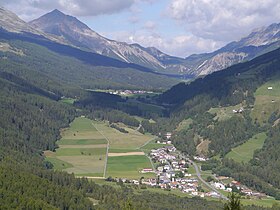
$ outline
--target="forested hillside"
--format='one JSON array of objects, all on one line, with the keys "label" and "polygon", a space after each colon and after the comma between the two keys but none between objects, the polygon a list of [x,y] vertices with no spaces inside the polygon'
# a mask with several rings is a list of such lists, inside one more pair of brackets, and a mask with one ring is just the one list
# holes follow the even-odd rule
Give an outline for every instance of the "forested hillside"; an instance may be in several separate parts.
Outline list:
[{"label": "forested hillside", "polygon": [[[251,61],[233,66],[223,71],[214,73],[203,78],[198,79],[189,84],[182,83],[172,88],[157,98],[158,102],[169,108],[170,112],[170,119],[157,118],[157,124],[143,123],[145,130],[153,133],[166,132],[173,132],[172,140],[177,148],[189,155],[199,155],[211,157],[221,157],[220,161],[208,162],[204,167],[208,169],[212,169],[214,173],[221,175],[234,177],[234,178],[252,188],[280,199],[279,194],[280,190],[279,181],[279,165],[280,161],[279,150],[279,114],[278,95],[277,95],[280,71],[280,50],[278,50],[268,53]],[[226,154],[230,152],[232,148],[242,144],[255,135],[264,131],[268,137],[265,141],[262,149],[255,151],[254,156],[249,163],[239,163],[224,158]],[[189,125],[184,128],[177,129],[178,125],[185,121],[190,121]],[[262,90],[262,95],[257,95],[257,89]],[[265,104],[266,109],[260,109],[261,105]]]},{"label": "forested hillside", "polygon": [[[160,74],[155,73],[148,69],[134,64],[129,64],[100,55],[84,51],[68,46],[63,45],[46,40],[40,37],[34,37],[34,35],[15,34],[7,32],[2,29],[0,35],[1,51],[0,49],[2,71],[7,71],[27,80],[34,84],[40,84],[41,87],[53,92],[54,89],[60,90],[59,94],[74,93],[73,89],[81,88],[96,89],[119,89],[123,88],[132,89],[165,89],[177,83],[177,80]],[[69,91],[65,89],[70,89]]]}]

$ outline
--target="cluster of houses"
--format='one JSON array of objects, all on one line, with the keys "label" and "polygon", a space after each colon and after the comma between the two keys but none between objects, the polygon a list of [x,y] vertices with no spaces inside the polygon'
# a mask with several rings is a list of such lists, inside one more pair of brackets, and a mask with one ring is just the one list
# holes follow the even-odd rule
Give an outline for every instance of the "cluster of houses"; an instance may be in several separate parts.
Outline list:
[{"label": "cluster of houses", "polygon": [[[181,158],[175,147],[173,145],[169,145],[158,149],[154,149],[150,152],[149,156],[158,166],[154,169],[150,168],[146,168],[142,169],[141,173],[155,173],[157,178],[150,178],[146,179],[143,177],[139,180],[116,179],[115,181],[120,182],[120,181],[137,185],[146,185],[151,187],[155,187],[167,190],[176,189],[188,194],[192,196],[220,198],[222,196],[216,191],[204,192],[200,189],[199,182],[196,176],[192,176],[192,174],[188,173],[188,167],[190,163],[187,159]],[[228,180],[225,185],[224,182],[225,180],[229,179],[229,177],[216,177],[215,181],[211,181],[210,183],[214,188],[218,190],[222,190],[228,192],[232,192],[234,188],[240,191],[243,195],[252,197],[261,198],[266,197],[266,195],[258,192],[254,192],[245,186],[234,180],[230,182]],[[195,156],[194,159],[198,161],[207,161],[208,159],[203,157]]]},{"label": "cluster of houses", "polygon": [[138,90],[118,90],[114,91],[110,91],[109,93],[115,95],[132,95],[132,94],[136,95],[149,94],[153,94],[153,92],[152,91]]},{"label": "cluster of houses", "polygon": [[236,109],[231,110],[234,112],[232,113],[240,113],[244,112],[244,108],[242,107],[236,110]]},{"label": "cluster of houses", "polygon": [[266,194],[254,191],[250,189],[244,185],[241,185],[241,183],[237,181],[234,180],[229,183],[230,184],[225,185],[223,182],[223,180],[225,180],[229,179],[229,177],[225,177],[221,176],[216,178],[220,181],[218,182],[213,182],[210,184],[216,188],[216,189],[223,190],[228,192],[232,192],[233,187],[234,187],[238,190],[244,195],[246,196],[259,198],[263,198],[267,196]]}]

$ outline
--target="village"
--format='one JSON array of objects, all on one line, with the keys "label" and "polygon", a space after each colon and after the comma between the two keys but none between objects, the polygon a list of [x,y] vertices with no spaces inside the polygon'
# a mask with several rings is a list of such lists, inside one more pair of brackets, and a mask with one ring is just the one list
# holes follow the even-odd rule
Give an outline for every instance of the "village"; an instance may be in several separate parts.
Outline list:
[{"label": "village", "polygon": [[[162,141],[164,142],[157,141],[158,144],[167,144],[162,147],[157,149],[152,149],[149,154],[149,157],[152,161],[154,165],[153,168],[145,168],[140,171],[144,176],[139,180],[117,179],[113,181],[120,182],[131,183],[135,185],[145,185],[149,187],[160,188],[164,190],[177,190],[194,197],[198,196],[202,198],[206,197],[210,197],[220,199],[226,199],[226,195],[230,192],[238,192],[247,197],[248,198],[256,198],[260,199],[268,196],[265,195],[265,194],[253,191],[247,187],[229,177],[225,177],[221,176],[217,177],[214,174],[213,177],[210,181],[208,180],[208,187],[202,187],[203,182],[199,179],[197,174],[192,174],[188,172],[194,163],[193,161],[188,158],[184,158],[176,148],[172,144],[168,137],[166,141]],[[197,162],[204,162],[210,159],[198,156],[194,156],[192,159]],[[155,173],[157,178],[144,178],[146,173]]]},{"label": "village", "polygon": [[151,91],[139,90],[116,90],[114,91],[110,91],[109,93],[113,95],[120,95],[124,96],[133,95],[140,95],[147,94],[151,94],[155,93]]}]

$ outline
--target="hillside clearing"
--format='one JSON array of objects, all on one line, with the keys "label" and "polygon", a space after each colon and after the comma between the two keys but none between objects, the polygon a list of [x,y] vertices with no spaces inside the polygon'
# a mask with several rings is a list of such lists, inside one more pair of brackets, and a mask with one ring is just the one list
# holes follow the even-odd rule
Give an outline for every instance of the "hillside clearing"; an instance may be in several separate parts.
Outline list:
[{"label": "hillside clearing", "polygon": [[258,149],[261,149],[263,145],[265,140],[267,137],[265,133],[260,133],[254,136],[243,144],[237,147],[232,149],[232,151],[227,154],[226,157],[234,160],[237,162],[243,162],[245,163],[250,161],[253,157],[254,151]]}]

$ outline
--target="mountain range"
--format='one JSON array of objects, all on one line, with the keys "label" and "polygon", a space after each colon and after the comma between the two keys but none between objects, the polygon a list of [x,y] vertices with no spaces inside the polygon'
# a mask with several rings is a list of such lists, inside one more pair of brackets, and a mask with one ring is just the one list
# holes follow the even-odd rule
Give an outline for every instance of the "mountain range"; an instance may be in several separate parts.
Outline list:
[{"label": "mountain range", "polygon": [[238,41],[232,42],[220,49],[214,52],[205,54],[193,55],[186,58],[181,58],[168,55],[153,47],[145,48],[137,44],[129,44],[108,39],[100,35],[78,20],[77,18],[64,14],[58,10],[55,10],[37,19],[30,22],[31,26],[38,28],[46,33],[58,36],[75,46],[89,50],[100,54],[118,59],[125,62],[138,64],[152,69],[156,71],[164,72],[172,74],[184,74],[196,76],[208,74],[215,71],[220,70],[232,65],[246,60],[250,60],[268,50],[276,49],[279,45],[280,35],[280,24],[273,24],[267,27],[261,28],[254,31],[249,36],[245,37]]},{"label": "mountain range", "polygon": [[138,44],[130,44],[108,39],[102,36],[74,17],[67,15],[56,9],[28,23],[25,22],[11,12],[1,8],[0,11],[0,26],[10,32],[22,32],[34,34],[44,37],[52,41],[76,47],[82,50],[92,52],[119,60],[126,63],[133,63],[150,69],[155,72],[176,75],[183,75],[189,77],[194,77],[206,75],[213,72],[224,69],[234,64],[249,60],[272,50],[277,49],[280,45],[280,24],[275,23],[267,27],[257,29],[247,36],[237,41],[232,42],[221,48],[211,53],[195,54],[185,58],[182,58],[168,55],[153,47],[144,47]]}]

